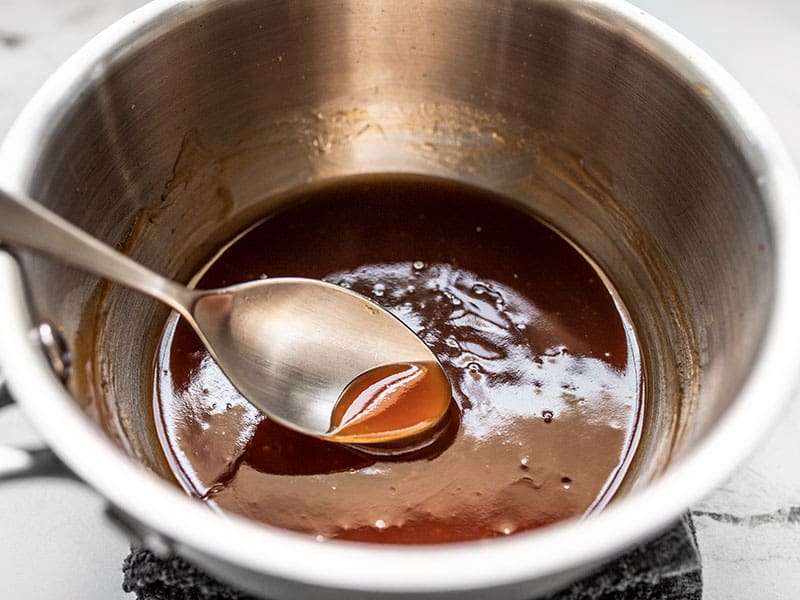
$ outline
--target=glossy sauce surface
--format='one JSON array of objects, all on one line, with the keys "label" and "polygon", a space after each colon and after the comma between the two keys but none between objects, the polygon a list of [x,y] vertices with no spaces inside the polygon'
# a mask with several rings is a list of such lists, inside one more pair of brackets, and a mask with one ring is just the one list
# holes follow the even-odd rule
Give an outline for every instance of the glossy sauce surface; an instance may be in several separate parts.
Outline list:
[{"label": "glossy sauce surface", "polygon": [[391,440],[399,435],[406,437],[419,435],[435,426],[446,414],[451,398],[450,384],[439,365],[432,361],[428,363],[398,363],[379,366],[357,376],[344,390],[333,410],[329,432],[332,439],[354,443],[370,443]]},{"label": "glossy sauce surface", "polygon": [[[186,324],[174,317],[165,327],[155,372],[155,411],[164,450],[181,486],[213,508],[320,537],[391,543],[438,543],[501,536],[584,515],[606,503],[619,483],[635,447],[641,415],[641,366],[634,334],[600,275],[573,246],[529,214],[484,191],[435,179],[388,175],[340,180],[297,197],[227,247],[204,273],[197,287],[215,287],[263,277],[303,276],[324,279],[366,295],[396,314],[426,342],[442,364],[452,386],[453,401],[433,443],[413,452],[377,457],[353,447],[303,436],[267,420],[235,391]],[[334,417],[333,426],[367,426],[370,398],[354,393]],[[402,368],[375,376],[413,383],[420,373]]]}]

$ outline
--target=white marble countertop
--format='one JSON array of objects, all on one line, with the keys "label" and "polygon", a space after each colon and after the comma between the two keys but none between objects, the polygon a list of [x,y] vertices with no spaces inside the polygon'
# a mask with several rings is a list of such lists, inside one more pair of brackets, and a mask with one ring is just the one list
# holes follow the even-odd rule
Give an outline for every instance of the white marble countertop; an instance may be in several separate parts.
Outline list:
[{"label": "white marble countertop", "polygon": [[[704,566],[704,599],[786,599],[800,596],[800,441],[800,398],[796,398],[758,452],[730,480],[693,509]],[[0,598],[27,600],[50,598],[82,598],[89,600],[131,598],[121,591],[121,562],[128,549],[127,541],[102,517],[102,501],[76,484],[57,481],[30,481],[3,485],[0,491]],[[638,0],[637,4],[683,33],[725,66],[759,102],[777,128],[796,163],[800,166],[800,0]],[[50,73],[73,52],[108,24],[142,4],[144,0],[0,0],[0,138],[5,134],[17,113]],[[37,439],[17,410],[13,408],[0,412],[0,442],[18,443]]]}]

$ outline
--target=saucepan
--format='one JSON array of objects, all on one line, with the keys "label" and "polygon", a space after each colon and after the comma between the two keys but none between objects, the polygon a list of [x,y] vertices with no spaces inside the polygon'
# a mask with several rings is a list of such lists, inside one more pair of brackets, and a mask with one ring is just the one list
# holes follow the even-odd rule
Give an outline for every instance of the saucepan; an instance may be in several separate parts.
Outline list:
[{"label": "saucepan", "polygon": [[2,449],[0,470],[5,478],[66,469],[106,498],[115,520],[157,553],[176,553],[242,588],[271,598],[444,597],[531,597],[560,586],[663,528],[727,477],[766,433],[793,390],[800,354],[800,292],[792,269],[800,260],[800,186],[787,156],[759,109],[730,76],[683,37],[626,3],[609,0],[384,1],[156,0],[120,21],[86,45],[51,78],[22,113],[1,148],[0,182],[26,194],[159,272],[186,282],[201,260],[296,187],[344,175],[392,172],[432,175],[485,188],[512,198],[558,229],[586,252],[617,288],[639,333],[644,359],[645,413],[640,445],[627,476],[609,506],[595,515],[500,539],[425,547],[391,547],[315,539],[211,512],[172,483],[153,425],[151,360],[166,311],[150,301],[21,250],[0,250],[0,359],[8,390],[45,439],[51,450]]}]

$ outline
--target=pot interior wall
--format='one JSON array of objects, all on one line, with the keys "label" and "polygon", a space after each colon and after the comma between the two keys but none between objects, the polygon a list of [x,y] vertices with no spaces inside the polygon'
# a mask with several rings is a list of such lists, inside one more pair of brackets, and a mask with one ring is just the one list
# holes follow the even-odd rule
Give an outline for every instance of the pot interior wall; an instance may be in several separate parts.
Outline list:
[{"label": "pot interior wall", "polygon": [[[180,5],[169,12],[169,24],[143,28],[137,43],[116,50],[83,80],[84,93],[73,98],[50,128],[27,182],[28,192],[74,222],[159,272],[185,280],[228,238],[275,206],[288,189],[330,177],[369,172],[412,172],[456,179],[504,193],[551,223],[592,257],[617,288],[638,330],[645,358],[647,404],[643,439],[624,492],[650,480],[706,433],[731,403],[758,348],[771,299],[773,254],[766,210],[758,199],[756,178],[710,103],[703,86],[682,80],[632,29],[608,20],[603,11],[567,2],[410,2],[284,3],[241,0]],[[151,360],[166,311],[150,300],[39,258],[24,257],[38,313],[61,326],[76,361],[71,383],[76,398],[120,446],[153,471],[170,477],[153,428]]]}]

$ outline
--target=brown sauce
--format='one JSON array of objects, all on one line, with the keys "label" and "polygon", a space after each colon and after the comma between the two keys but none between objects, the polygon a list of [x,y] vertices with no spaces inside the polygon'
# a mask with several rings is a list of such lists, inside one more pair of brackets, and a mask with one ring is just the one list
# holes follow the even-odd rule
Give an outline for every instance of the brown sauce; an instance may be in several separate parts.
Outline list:
[{"label": "brown sauce", "polygon": [[390,441],[399,436],[413,437],[431,429],[442,420],[447,411],[451,397],[450,384],[439,365],[432,361],[429,363],[398,363],[379,366],[361,374],[348,384],[333,409],[330,430],[330,439],[355,443],[369,443]]},{"label": "brown sauce", "polygon": [[[383,457],[367,454],[357,447],[318,440],[288,430],[265,418],[234,390],[187,325],[175,317],[168,322],[162,338],[155,377],[155,411],[164,450],[181,485],[212,508],[319,537],[390,543],[439,543],[501,536],[584,515],[606,504],[619,484],[635,448],[641,416],[641,365],[633,331],[603,279],[581,253],[550,228],[502,198],[474,188],[430,178],[390,175],[343,179],[300,195],[229,245],[206,270],[197,287],[216,287],[264,277],[300,276],[324,279],[368,296],[397,315],[427,343],[442,364],[452,388],[452,403],[433,443],[412,451]],[[414,388],[418,371],[379,372],[353,390],[333,417],[332,427],[390,428],[404,424],[395,402],[375,405],[369,384],[398,376]]]}]

